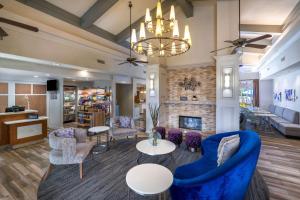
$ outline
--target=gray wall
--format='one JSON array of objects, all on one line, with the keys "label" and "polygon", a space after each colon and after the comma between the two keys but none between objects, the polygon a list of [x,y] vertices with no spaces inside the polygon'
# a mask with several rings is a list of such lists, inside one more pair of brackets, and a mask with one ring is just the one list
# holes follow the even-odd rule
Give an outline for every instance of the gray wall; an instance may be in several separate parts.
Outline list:
[{"label": "gray wall", "polygon": [[119,111],[121,116],[131,116],[132,118],[133,110],[133,88],[132,84],[116,84],[116,104],[119,105]]}]

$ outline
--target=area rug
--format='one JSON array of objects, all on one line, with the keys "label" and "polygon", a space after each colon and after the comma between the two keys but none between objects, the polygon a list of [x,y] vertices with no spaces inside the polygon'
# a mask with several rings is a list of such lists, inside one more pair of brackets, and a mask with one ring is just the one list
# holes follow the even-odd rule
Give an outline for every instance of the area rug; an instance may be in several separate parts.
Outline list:
[{"label": "area rug", "polygon": [[[121,140],[112,144],[110,150],[101,154],[99,154],[93,157],[90,155],[84,163],[84,176],[82,180],[79,177],[79,165],[59,166],[55,166],[46,180],[39,185],[37,197],[41,200],[63,200],[91,199],[104,200],[117,200],[128,199],[128,188],[126,184],[125,177],[128,170],[138,164],[136,162],[138,152],[135,147],[136,143],[135,139],[129,139],[127,140]],[[194,153],[187,151],[184,145],[176,149],[174,153],[175,162],[168,155],[156,157],[143,156],[140,161],[142,163],[147,163],[151,162],[158,163],[169,168],[173,172],[177,166],[197,160],[201,156],[199,152]],[[268,190],[261,175],[256,171],[246,197],[247,200],[263,200],[268,199]],[[134,195],[131,191],[131,199],[158,199],[158,196],[144,197],[136,194]],[[169,194],[167,194],[167,198],[170,199]]]}]

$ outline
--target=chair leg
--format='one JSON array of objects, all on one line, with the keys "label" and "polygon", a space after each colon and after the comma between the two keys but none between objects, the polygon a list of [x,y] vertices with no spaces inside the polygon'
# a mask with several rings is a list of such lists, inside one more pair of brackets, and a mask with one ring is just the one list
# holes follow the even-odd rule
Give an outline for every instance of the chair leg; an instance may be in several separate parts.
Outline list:
[{"label": "chair leg", "polygon": [[83,177],[83,163],[82,162],[78,165],[80,165],[80,179],[84,178]]},{"label": "chair leg", "polygon": [[42,178],[42,181],[45,181],[49,175],[53,168],[53,164],[52,166],[51,162],[46,172]]}]

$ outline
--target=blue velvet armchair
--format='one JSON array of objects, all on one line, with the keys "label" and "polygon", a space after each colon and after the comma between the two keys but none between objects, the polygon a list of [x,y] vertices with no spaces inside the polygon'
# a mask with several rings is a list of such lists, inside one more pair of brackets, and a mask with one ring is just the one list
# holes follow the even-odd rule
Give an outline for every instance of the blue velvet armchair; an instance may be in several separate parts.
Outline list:
[{"label": "blue velvet armchair", "polygon": [[[259,136],[255,132],[249,131],[238,131],[236,132],[232,132],[217,134],[209,137],[203,141],[201,147],[203,156],[198,160],[192,163],[178,167],[175,171],[174,176],[174,180],[170,190],[171,195],[173,200],[240,200],[244,199],[253,174],[255,170],[260,151],[261,143]],[[217,164],[217,151],[220,140],[224,137],[228,136],[238,134],[240,135],[240,146],[237,152],[228,160],[222,165],[218,167]]]}]

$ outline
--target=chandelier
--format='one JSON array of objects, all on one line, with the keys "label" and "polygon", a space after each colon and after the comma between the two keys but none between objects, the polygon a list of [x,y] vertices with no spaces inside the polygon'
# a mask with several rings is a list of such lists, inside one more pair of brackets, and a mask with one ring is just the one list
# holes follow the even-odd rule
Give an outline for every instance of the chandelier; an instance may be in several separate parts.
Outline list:
[{"label": "chandelier", "polygon": [[[141,22],[140,27],[139,38],[137,41],[137,36],[136,29],[132,29],[130,41],[131,41],[131,47],[133,50],[135,52],[142,55],[152,56],[167,57],[179,55],[184,53],[188,51],[191,47],[192,43],[189,29],[189,25],[185,25],[184,33],[183,37],[180,37],[178,22],[175,17],[175,10],[174,5],[171,5],[169,19],[164,18],[162,13],[161,2],[162,1],[158,0],[157,5],[156,12],[156,16],[153,21],[149,8],[146,9],[145,22]],[[149,34],[146,38],[146,30],[147,30]]]}]

